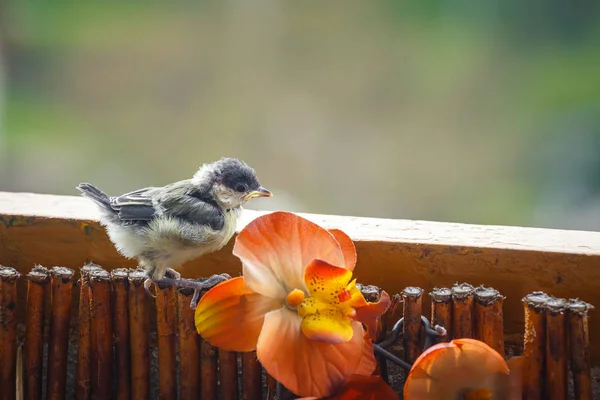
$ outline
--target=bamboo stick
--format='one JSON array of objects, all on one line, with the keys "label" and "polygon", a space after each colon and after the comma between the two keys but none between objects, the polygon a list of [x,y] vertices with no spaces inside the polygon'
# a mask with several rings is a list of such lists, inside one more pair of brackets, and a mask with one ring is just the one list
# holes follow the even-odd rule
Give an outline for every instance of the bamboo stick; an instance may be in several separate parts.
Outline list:
[{"label": "bamboo stick", "polygon": [[92,351],[92,389],[94,398],[99,400],[112,398],[112,379],[113,357],[112,353],[113,349],[112,342],[113,331],[111,299],[111,288],[110,275],[106,270],[98,269],[90,272],[89,277],[90,283],[89,287],[90,305],[90,319]]},{"label": "bamboo stick", "polygon": [[89,288],[89,273],[93,270],[101,269],[99,266],[90,263],[83,266],[80,271],[80,275],[79,320],[78,345],[78,354],[76,376],[76,398],[79,400],[86,400],[91,398],[91,366],[90,311]]},{"label": "bamboo stick", "polygon": [[178,304],[179,348],[180,360],[180,399],[197,399],[200,392],[200,337],[196,331],[194,319],[195,312],[190,306],[190,297],[193,292],[188,289],[181,289],[177,292]]},{"label": "bamboo stick", "polygon": [[68,348],[69,329],[70,323],[73,280],[74,271],[70,269],[62,267],[55,267],[50,270],[51,278],[51,309],[50,330],[48,352],[47,388],[46,392],[48,400],[61,400],[65,398]]},{"label": "bamboo stick", "polygon": [[568,395],[568,364],[566,326],[566,309],[567,303],[564,299],[552,298],[546,302],[546,386],[547,400],[566,400]]},{"label": "bamboo stick", "polygon": [[128,281],[129,269],[116,269],[111,272],[111,277],[113,285],[114,320],[113,324],[114,334],[115,370],[117,383],[116,390],[116,396],[117,400],[129,400],[131,393],[130,364],[130,342],[129,321],[128,298]]},{"label": "bamboo stick", "polygon": [[262,400],[262,367],[257,358],[256,351],[251,352],[245,352],[241,354],[242,360],[242,400]]},{"label": "bamboo stick", "polygon": [[40,399],[42,394],[43,342],[43,335],[45,316],[45,294],[47,285],[50,280],[50,275],[48,270],[41,266],[35,266],[31,272],[26,276],[27,284],[27,304],[25,340],[24,347],[24,383],[25,399]]},{"label": "bamboo stick", "polygon": [[473,316],[474,312],[474,287],[468,283],[464,283],[459,285],[457,284],[452,287],[452,317],[453,321],[452,332],[452,337],[456,339],[463,338],[473,338],[474,324],[474,320]]},{"label": "bamboo stick", "polygon": [[146,276],[144,270],[136,270],[129,273],[129,294],[128,298],[129,308],[130,343],[131,353],[131,396],[132,400],[145,400],[150,398],[149,381],[150,383],[150,357],[148,296],[143,286]]},{"label": "bamboo stick", "polygon": [[418,357],[422,351],[421,341],[422,335],[421,319],[422,311],[422,299],[423,289],[415,287],[407,287],[402,291],[403,305],[403,342],[406,361],[412,364]]},{"label": "bamboo stick", "polygon": [[17,345],[16,341],[17,327],[17,288],[16,284],[17,280],[21,275],[16,269],[8,267],[0,266],[0,384],[2,388],[0,391],[0,399],[5,400],[13,400],[16,395],[16,365]]},{"label": "bamboo stick", "polygon": [[546,321],[546,303],[549,299],[548,295],[542,292],[533,292],[522,299],[524,304],[525,316],[524,349],[524,400],[539,400],[544,399],[545,389],[544,381],[545,375]]},{"label": "bamboo stick", "polygon": [[401,294],[394,294],[391,298],[391,303],[389,308],[385,315],[386,315],[385,321],[386,321],[387,332],[385,334],[389,333],[393,328],[396,323],[402,318],[403,312],[403,300]]},{"label": "bamboo stick", "polygon": [[269,400],[276,400],[277,381],[270,375],[265,371],[266,377],[266,390],[267,388],[266,399]]},{"label": "bamboo stick", "polygon": [[[394,327],[397,322],[402,318],[403,306],[403,300],[401,294],[394,294],[391,298],[391,302],[390,306],[386,312],[381,318],[382,324],[381,330],[378,341],[384,340]],[[389,382],[387,359],[383,356],[376,356],[378,365],[379,373],[383,380]]]},{"label": "bamboo stick", "polygon": [[217,368],[218,352],[217,348],[211,345],[205,340],[201,339],[200,345],[201,359],[200,363],[201,379],[201,400],[215,400],[218,398],[217,391]]},{"label": "bamboo stick", "polygon": [[573,374],[574,392],[575,400],[592,399],[592,394],[591,368],[588,317],[588,311],[594,309],[592,305],[576,299],[570,299],[568,306],[568,329],[570,360],[570,368]]},{"label": "bamboo stick", "polygon": [[505,355],[504,342],[503,309],[503,301],[505,297],[500,294],[496,289],[480,286],[475,291],[475,320],[476,330],[475,338],[487,344],[503,356]]},{"label": "bamboo stick", "polygon": [[430,294],[432,314],[431,319],[431,325],[434,326],[438,325],[445,328],[446,332],[445,336],[439,338],[439,342],[446,342],[452,340],[452,292],[450,288],[434,288]]},{"label": "bamboo stick", "polygon": [[[390,305],[384,314],[381,315],[376,321],[374,330],[368,332],[373,341],[376,343],[385,339],[386,335],[389,313],[392,312],[394,304],[393,304],[391,299]],[[364,285],[357,283],[356,285],[362,294],[366,301],[375,303],[379,301],[381,297],[381,289],[374,285]],[[387,365],[385,362],[385,358],[381,357],[376,357],[377,363],[373,374],[381,376],[384,373],[387,378]]]},{"label": "bamboo stick", "polygon": [[238,360],[237,353],[228,351],[219,350],[218,354],[219,366],[219,378],[220,384],[221,400],[238,400]]},{"label": "bamboo stick", "polygon": [[176,349],[175,345],[176,335],[176,316],[175,287],[172,286],[163,288],[157,284],[158,288],[156,295],[156,309],[158,356],[159,394],[159,399],[173,399],[177,397],[176,372]]}]

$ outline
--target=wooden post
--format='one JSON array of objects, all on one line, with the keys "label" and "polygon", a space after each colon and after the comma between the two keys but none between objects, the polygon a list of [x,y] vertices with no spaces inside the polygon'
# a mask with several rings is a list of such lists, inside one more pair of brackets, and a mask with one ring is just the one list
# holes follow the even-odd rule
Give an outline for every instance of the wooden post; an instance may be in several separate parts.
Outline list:
[{"label": "wooden post", "polygon": [[473,338],[473,333],[474,325],[473,321],[474,307],[473,303],[474,295],[474,287],[468,283],[464,283],[459,285],[454,285],[452,289],[452,315],[453,321],[452,332],[452,336],[454,339],[467,338]]},{"label": "wooden post", "polygon": [[407,287],[402,291],[403,305],[403,343],[404,347],[405,361],[412,364],[422,352],[421,340],[422,336],[421,318],[422,312],[422,299],[423,289],[415,287]]},{"label": "wooden post", "polygon": [[238,400],[238,360],[237,353],[228,351],[219,350],[218,354],[219,364],[219,376],[221,396],[221,400]]},{"label": "wooden post", "polygon": [[265,371],[266,377],[266,390],[267,388],[266,399],[269,400],[276,400],[276,395],[277,381],[270,375]]},{"label": "wooden post", "polygon": [[129,296],[128,296],[129,308],[130,344],[131,350],[131,395],[132,400],[145,400],[150,398],[150,392],[149,388],[150,376],[149,312],[148,307],[148,296],[143,286],[146,277],[144,270],[136,270],[129,273]]},{"label": "wooden post", "polygon": [[577,299],[570,299],[568,306],[568,329],[570,360],[570,366],[573,376],[575,400],[592,399],[592,394],[591,369],[589,341],[588,312],[594,308],[591,304],[586,303]]},{"label": "wooden post", "polygon": [[262,400],[262,367],[257,358],[256,350],[251,352],[245,352],[241,354],[242,360],[242,400]]},{"label": "wooden post", "polygon": [[86,400],[91,398],[91,347],[90,310],[89,287],[89,273],[93,270],[101,269],[99,266],[90,263],[83,266],[80,271],[79,320],[78,347],[78,353],[76,377],[76,398],[79,400]]},{"label": "wooden post", "polygon": [[113,288],[114,320],[114,337],[115,369],[117,384],[116,391],[116,400],[129,400],[131,391],[130,362],[130,342],[129,321],[128,298],[128,281],[129,269],[115,269],[111,273]]},{"label": "wooden post", "polygon": [[567,303],[564,299],[552,298],[546,302],[546,387],[547,399],[552,400],[566,400],[568,395],[567,391],[568,385],[568,362],[566,328],[566,309]]},{"label": "wooden post", "polygon": [[16,393],[16,363],[17,345],[16,341],[17,325],[17,290],[16,283],[20,275],[16,269],[8,267],[0,266],[0,383],[2,390],[0,390],[0,399],[5,400],[11,400],[15,399]]},{"label": "wooden post", "polygon": [[452,340],[452,293],[451,289],[443,287],[444,288],[434,288],[430,294],[431,300],[431,310],[432,308],[431,324],[434,328],[437,325],[445,328],[446,332],[445,336],[439,338],[439,342],[446,342]]},{"label": "wooden post", "polygon": [[24,354],[24,371],[25,375],[24,379],[25,399],[32,400],[41,398],[42,392],[43,343],[43,334],[45,318],[45,294],[47,285],[50,280],[50,275],[48,270],[41,266],[35,266],[31,272],[26,276],[27,284],[26,329],[25,333]]},{"label": "wooden post", "polygon": [[504,297],[496,289],[480,286],[475,291],[475,317],[476,333],[475,338],[487,344],[503,356],[505,355],[504,342],[503,309],[503,303]]},{"label": "wooden post", "polygon": [[210,344],[205,340],[201,339],[200,345],[201,359],[200,363],[201,377],[201,400],[215,400],[218,398],[217,389],[217,371],[218,349]]},{"label": "wooden post", "polygon": [[98,269],[90,272],[89,276],[90,282],[89,291],[90,301],[92,357],[92,385],[93,397],[98,400],[103,399],[112,399],[112,393],[113,351],[112,340],[113,332],[111,298],[111,288],[110,275],[106,270]]},{"label": "wooden post", "polygon": [[177,397],[176,372],[176,350],[175,346],[176,332],[176,318],[175,287],[172,286],[164,288],[159,287],[156,292],[157,337],[158,349],[159,398],[160,399],[173,399]]},{"label": "wooden post", "polygon": [[68,359],[68,344],[71,309],[72,292],[74,271],[70,269],[62,267],[55,267],[50,271],[51,277],[51,309],[50,330],[48,351],[47,396],[48,400],[61,400],[65,398],[66,384],[66,375]]},{"label": "wooden post", "polygon": [[522,298],[525,312],[524,355],[524,399],[529,400],[540,400],[544,399],[545,390],[544,377],[545,379],[546,319],[546,303],[549,299],[548,295],[542,292],[534,292]]},{"label": "wooden post", "polygon": [[[382,325],[380,334],[378,341],[384,340],[394,327],[397,322],[402,318],[403,306],[403,300],[401,294],[394,294],[391,298],[391,304],[387,311],[381,316]],[[379,373],[383,380],[387,382],[389,381],[387,359],[383,356],[376,356],[377,361],[378,363]]]},{"label": "wooden post", "polygon": [[190,306],[192,290],[186,289],[179,289],[177,293],[178,303],[179,348],[180,370],[180,397],[182,400],[191,399],[197,399],[200,394],[200,337],[196,330],[194,319],[195,312]]}]

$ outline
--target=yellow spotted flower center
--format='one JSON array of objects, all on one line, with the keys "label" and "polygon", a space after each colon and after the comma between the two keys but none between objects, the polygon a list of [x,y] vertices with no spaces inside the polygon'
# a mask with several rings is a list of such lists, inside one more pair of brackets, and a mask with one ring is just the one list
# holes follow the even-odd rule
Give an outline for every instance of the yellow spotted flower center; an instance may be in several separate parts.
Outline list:
[{"label": "yellow spotted flower center", "polygon": [[305,336],[311,339],[333,343],[341,343],[349,341],[353,335],[352,321],[356,316],[355,304],[358,295],[362,300],[362,295],[356,287],[355,280],[349,281],[349,270],[345,277],[341,279],[320,280],[315,278],[306,282],[310,295],[306,296],[300,291],[301,295],[295,290],[288,295],[286,300],[288,305],[294,305],[298,314],[302,319],[302,330]]}]

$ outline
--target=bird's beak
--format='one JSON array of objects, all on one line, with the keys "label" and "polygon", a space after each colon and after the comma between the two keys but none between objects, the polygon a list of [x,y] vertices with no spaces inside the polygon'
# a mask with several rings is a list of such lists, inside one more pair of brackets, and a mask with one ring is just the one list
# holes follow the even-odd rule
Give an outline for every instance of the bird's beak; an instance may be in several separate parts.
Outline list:
[{"label": "bird's beak", "polygon": [[253,198],[258,197],[273,197],[272,193],[268,190],[262,187],[261,187],[257,190],[253,191],[248,194],[245,198],[246,201]]}]

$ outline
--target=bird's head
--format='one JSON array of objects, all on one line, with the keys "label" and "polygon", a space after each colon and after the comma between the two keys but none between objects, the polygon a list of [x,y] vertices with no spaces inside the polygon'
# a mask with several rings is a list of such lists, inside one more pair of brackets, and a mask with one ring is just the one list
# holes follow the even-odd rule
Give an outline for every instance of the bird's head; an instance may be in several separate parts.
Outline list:
[{"label": "bird's head", "polygon": [[223,207],[229,209],[239,207],[252,198],[257,197],[272,197],[271,192],[262,187],[256,175],[255,171],[244,162],[234,158],[223,158],[210,164],[203,165],[193,177],[192,183],[203,186],[209,185],[213,196],[217,203]]}]

